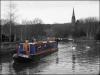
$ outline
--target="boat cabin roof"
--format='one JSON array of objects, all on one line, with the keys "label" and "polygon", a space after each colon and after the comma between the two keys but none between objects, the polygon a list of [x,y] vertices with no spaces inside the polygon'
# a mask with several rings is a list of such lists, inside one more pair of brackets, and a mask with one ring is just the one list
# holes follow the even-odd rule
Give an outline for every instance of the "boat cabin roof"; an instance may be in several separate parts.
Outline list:
[{"label": "boat cabin roof", "polygon": [[[37,44],[37,42],[30,42],[27,44]],[[57,41],[49,41],[49,43],[52,43]],[[47,43],[47,41],[42,41],[42,43]],[[21,43],[19,44],[23,44],[25,43]]]}]

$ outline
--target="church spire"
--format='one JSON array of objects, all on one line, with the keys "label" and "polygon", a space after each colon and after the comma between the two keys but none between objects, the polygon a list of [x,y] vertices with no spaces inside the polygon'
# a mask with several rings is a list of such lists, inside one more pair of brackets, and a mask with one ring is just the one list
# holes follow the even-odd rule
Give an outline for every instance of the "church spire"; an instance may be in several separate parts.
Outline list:
[{"label": "church spire", "polygon": [[75,16],[74,9],[73,7],[73,16]]},{"label": "church spire", "polygon": [[74,24],[76,20],[75,17],[74,9],[73,7],[72,19],[72,23]]}]

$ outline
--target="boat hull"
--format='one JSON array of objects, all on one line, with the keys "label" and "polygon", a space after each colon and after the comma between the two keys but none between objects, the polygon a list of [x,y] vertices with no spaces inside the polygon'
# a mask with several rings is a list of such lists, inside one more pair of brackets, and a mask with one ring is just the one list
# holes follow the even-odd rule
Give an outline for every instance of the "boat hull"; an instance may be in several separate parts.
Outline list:
[{"label": "boat hull", "polygon": [[19,56],[16,54],[13,56],[14,62],[32,62],[30,61],[34,62],[38,61],[43,57],[48,55],[54,52],[58,51],[58,48],[53,48],[55,49],[50,49],[41,51],[36,53],[36,54],[28,56],[30,57],[25,57]]}]

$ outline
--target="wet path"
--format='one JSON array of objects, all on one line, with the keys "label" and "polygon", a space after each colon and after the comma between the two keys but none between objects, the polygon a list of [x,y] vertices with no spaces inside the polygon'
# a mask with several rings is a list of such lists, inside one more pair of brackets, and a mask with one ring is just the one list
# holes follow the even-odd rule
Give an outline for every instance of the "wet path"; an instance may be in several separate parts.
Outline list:
[{"label": "wet path", "polygon": [[6,57],[2,58],[2,61],[0,63],[0,73],[3,74],[77,74],[75,75],[80,74],[98,74],[99,72],[99,58],[97,54],[94,58],[93,54],[92,56],[88,56],[88,54],[84,54],[84,52],[85,52],[89,49],[87,48],[86,50],[83,48],[85,51],[78,50],[78,48],[81,49],[80,47],[72,47],[77,45],[76,44],[72,44],[71,42],[67,43],[59,43],[59,47],[58,45],[59,49],[58,52],[56,52],[43,58],[37,63],[33,64],[35,63],[19,64],[14,64],[11,56],[13,55],[7,55]]}]

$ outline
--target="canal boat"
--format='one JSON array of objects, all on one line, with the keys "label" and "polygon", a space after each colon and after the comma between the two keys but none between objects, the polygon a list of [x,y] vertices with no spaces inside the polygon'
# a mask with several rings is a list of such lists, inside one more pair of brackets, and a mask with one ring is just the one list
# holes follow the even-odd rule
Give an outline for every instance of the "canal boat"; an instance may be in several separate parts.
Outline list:
[{"label": "canal boat", "polygon": [[28,43],[29,47],[28,49],[28,53],[26,52],[24,47],[24,43],[19,43],[19,45],[17,45],[16,51],[17,51],[13,56],[13,58],[15,62],[18,61],[23,61],[21,62],[25,61],[23,62],[30,61],[36,61],[40,59],[40,58],[50,54],[56,51],[58,51],[58,43],[55,41],[44,41],[40,42],[32,42],[34,43],[30,42],[32,43]]}]

